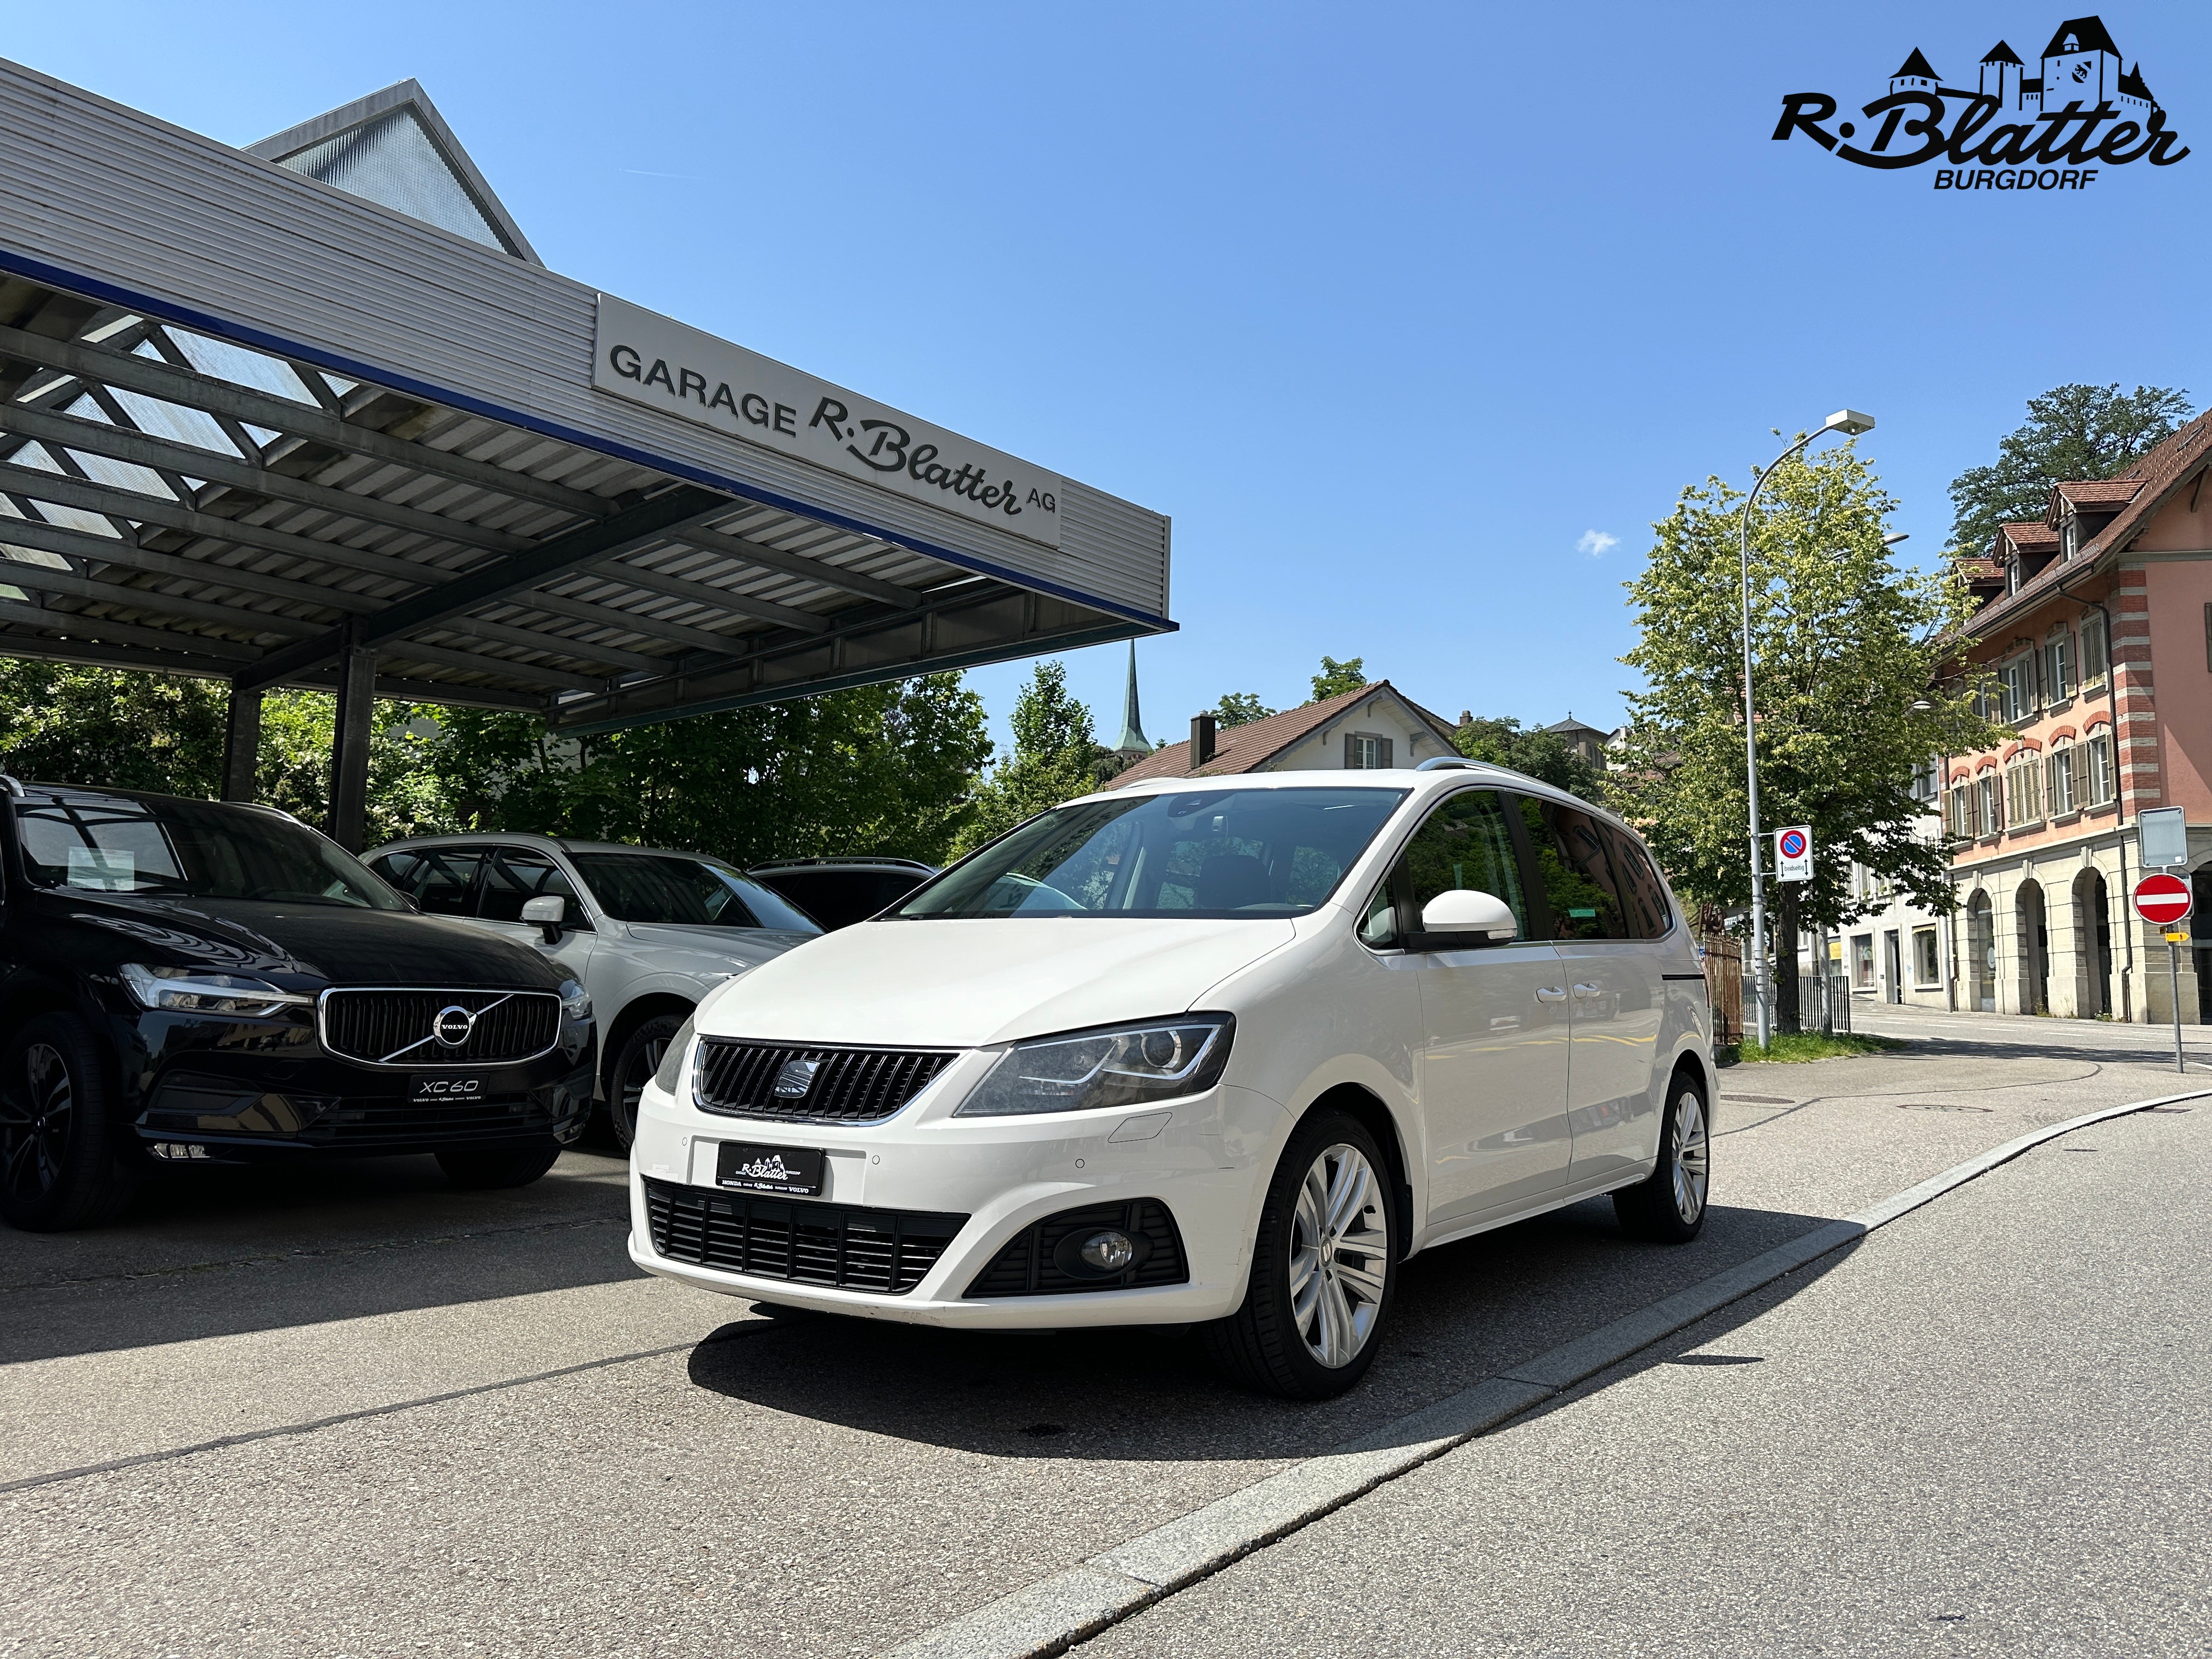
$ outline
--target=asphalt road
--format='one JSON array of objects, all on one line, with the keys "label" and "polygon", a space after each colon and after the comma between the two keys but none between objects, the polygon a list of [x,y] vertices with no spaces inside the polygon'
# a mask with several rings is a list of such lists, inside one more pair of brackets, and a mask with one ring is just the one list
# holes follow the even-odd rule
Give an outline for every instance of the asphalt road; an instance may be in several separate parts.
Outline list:
[{"label": "asphalt road", "polygon": [[[583,1152],[520,1194],[454,1194],[427,1160],[386,1160],[313,1178],[182,1170],[121,1227],[61,1238],[0,1235],[0,1654],[872,1654],[1914,1182],[2038,1124],[2184,1086],[2131,1027],[1966,1020],[1963,1035],[1926,1026],[1904,1054],[1730,1072],[1719,1109],[1715,1213],[1697,1245],[1672,1250],[1628,1243],[1598,1203],[1431,1253],[1407,1266],[1396,1327],[1367,1382],[1346,1400],[1302,1407],[1240,1395],[1212,1376],[1188,1340],[1152,1333],[991,1339],[785,1316],[637,1276],[624,1261],[621,1164]],[[1784,1517],[1805,1484],[1784,1457],[1830,1397],[1790,1392],[1820,1366],[1656,1367],[1447,1457],[1420,1483],[1667,1380],[1692,1389],[1665,1429],[1613,1426],[1593,1488],[1565,1478],[1572,1462],[1540,1458],[1552,1496],[1522,1468],[1508,1513],[1546,1523],[1628,1564],[1641,1536],[1606,1496],[1650,1462],[1638,1445],[1681,1443],[1645,1496],[1657,1509],[1711,1524],[1699,1493],[1764,1443],[1772,1480],[1753,1560],[1832,1546],[1826,1507]],[[1853,1352],[1907,1314],[1979,1324],[1986,1265],[2005,1262],[1998,1292],[2049,1279],[2081,1249],[2013,1220],[1935,1250],[1930,1288],[1906,1273],[1844,1315]],[[1375,1565],[1412,1613],[1364,1626],[1370,1651],[1485,1651],[1461,1610]],[[1317,1525],[1099,1640],[1127,1644],[1147,1621],[1229,1617],[1227,1588],[1349,1520]],[[1917,1229],[1947,1224],[1962,1194],[1878,1237],[1759,1316],[1800,1318]],[[1986,1422],[2037,1388],[1992,1346],[1954,1391]],[[1850,1396],[1887,1426],[1864,1431],[1875,1449],[1910,1444],[1920,1422],[1888,1423],[1884,1402],[1914,1400],[1887,1372]],[[2197,1147],[2203,1112],[2133,1121],[2107,1138],[2165,1133]],[[2119,1342],[2132,1302],[2085,1292],[2087,1326]],[[1679,1437],[1734,1401],[1769,1430]],[[1512,1627],[1515,1578],[1462,1557],[1455,1573],[1492,1584]],[[1688,1596],[1716,1568],[1693,1558],[1664,1570]],[[1291,1626],[1234,1638],[1261,1650],[1295,1650]],[[2041,1490],[2007,1464],[2003,1481],[2055,1516]],[[1560,1579],[1527,1610],[1578,1604]],[[1412,1476],[1341,1513],[1398,1503]],[[2008,1168],[1971,1189],[1974,1203],[2021,1176]],[[2051,1151],[2018,1170],[2091,1164]],[[1842,1553],[1840,1584],[1879,1569]],[[1181,1649],[1182,1627],[1131,1652]],[[1557,1651],[1588,1650],[1565,1624]],[[1500,1510],[1468,1499],[1461,1522]]]}]

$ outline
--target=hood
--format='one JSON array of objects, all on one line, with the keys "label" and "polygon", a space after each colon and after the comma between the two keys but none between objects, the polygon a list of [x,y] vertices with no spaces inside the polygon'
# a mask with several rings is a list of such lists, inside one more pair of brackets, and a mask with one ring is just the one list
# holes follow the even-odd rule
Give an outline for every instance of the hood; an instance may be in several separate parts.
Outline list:
[{"label": "hood", "polygon": [[746,927],[697,927],[678,924],[617,922],[637,944],[694,951],[713,958],[717,965],[744,970],[752,969],[819,936],[811,933]]},{"label": "hood", "polygon": [[244,973],[302,975],[343,984],[556,988],[566,975],[536,952],[459,922],[410,912],[383,912],[350,908],[210,898],[164,900],[71,891],[61,902],[71,919],[144,944],[148,960],[177,965],[209,965]]},{"label": "hood", "polygon": [[968,1047],[1188,1010],[1222,979],[1296,938],[1289,920],[1180,920],[1037,917],[997,919],[923,919],[869,922],[828,933],[726,985],[702,1009],[701,1030],[759,1039],[902,1046]]}]

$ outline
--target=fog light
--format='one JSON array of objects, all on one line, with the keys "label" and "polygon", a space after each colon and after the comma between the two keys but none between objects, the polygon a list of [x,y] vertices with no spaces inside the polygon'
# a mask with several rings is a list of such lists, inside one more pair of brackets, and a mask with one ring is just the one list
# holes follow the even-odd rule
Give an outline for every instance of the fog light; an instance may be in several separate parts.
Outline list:
[{"label": "fog light", "polygon": [[1117,1273],[1127,1267],[1134,1258],[1135,1248],[1128,1236],[1116,1231],[1107,1231],[1094,1234],[1085,1241],[1079,1251],[1081,1261],[1099,1272]]}]

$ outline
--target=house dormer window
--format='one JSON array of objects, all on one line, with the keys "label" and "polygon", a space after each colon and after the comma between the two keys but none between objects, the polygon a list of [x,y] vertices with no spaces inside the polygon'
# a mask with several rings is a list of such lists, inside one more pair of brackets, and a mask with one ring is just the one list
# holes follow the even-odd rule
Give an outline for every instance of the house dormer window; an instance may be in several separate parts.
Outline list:
[{"label": "house dormer window", "polygon": [[2061,528],[2062,557],[2070,561],[2076,555],[2078,541],[2078,519],[2070,513],[2064,520]]}]

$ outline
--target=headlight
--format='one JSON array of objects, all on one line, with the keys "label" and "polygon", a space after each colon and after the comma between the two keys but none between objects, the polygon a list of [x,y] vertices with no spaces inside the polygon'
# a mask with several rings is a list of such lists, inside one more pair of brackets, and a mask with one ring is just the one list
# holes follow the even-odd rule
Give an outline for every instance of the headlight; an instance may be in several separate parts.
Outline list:
[{"label": "headlight", "polygon": [[1226,1014],[1190,1016],[1035,1040],[1013,1045],[953,1114],[972,1117],[1049,1113],[1133,1105],[1201,1092],[1217,1082],[1225,1065],[1233,1036],[1234,1019]]},{"label": "headlight", "polygon": [[173,967],[126,963],[120,968],[121,977],[137,1000],[146,1008],[161,1011],[268,1018],[287,1007],[312,1006],[312,997],[287,992],[266,981],[251,976]]},{"label": "headlight", "polygon": [[590,997],[583,986],[574,979],[563,982],[559,988],[564,1018],[570,1021],[581,1021],[591,1018],[593,1011]]},{"label": "headlight", "polygon": [[675,1093],[687,1054],[694,1041],[695,1025],[693,1018],[688,1017],[670,1040],[655,1075],[655,1085],[672,1096]]}]

